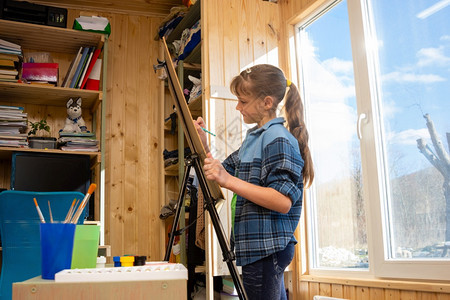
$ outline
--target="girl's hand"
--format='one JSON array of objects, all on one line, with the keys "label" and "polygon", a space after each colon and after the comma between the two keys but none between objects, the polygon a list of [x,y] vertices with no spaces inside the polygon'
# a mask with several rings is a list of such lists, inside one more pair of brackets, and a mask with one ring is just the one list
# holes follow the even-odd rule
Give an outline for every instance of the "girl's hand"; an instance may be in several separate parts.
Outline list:
[{"label": "girl's hand", "polygon": [[206,134],[202,129],[202,127],[205,128],[205,124],[204,120],[200,117],[198,117],[197,120],[193,120],[194,125],[199,135],[200,139],[202,143],[206,153],[209,153],[210,151],[207,143],[207,139]]},{"label": "girl's hand", "polygon": [[216,181],[219,185],[225,188],[227,187],[227,183],[228,183],[231,176],[224,168],[219,160],[213,158],[211,154],[212,153],[207,153],[207,157],[204,161],[204,166],[203,166],[205,173],[207,179]]}]

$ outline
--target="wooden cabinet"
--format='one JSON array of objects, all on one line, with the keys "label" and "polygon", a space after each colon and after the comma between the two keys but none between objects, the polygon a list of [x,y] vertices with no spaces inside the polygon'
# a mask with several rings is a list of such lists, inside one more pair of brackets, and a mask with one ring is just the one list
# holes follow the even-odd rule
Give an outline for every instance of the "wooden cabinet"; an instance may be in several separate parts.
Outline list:
[{"label": "wooden cabinet", "polygon": [[[10,189],[11,158],[14,151],[18,151],[54,154],[70,154],[85,155],[90,157],[92,173],[93,175],[91,181],[97,183],[97,189],[95,193],[95,220],[103,222],[103,182],[100,176],[100,172],[103,168],[103,160],[104,120],[105,92],[89,90],[65,88],[49,86],[0,81],[0,105],[21,106],[28,115],[28,121],[37,121],[45,118],[51,129],[51,136],[58,138],[59,132],[64,126],[67,114],[66,109],[66,103],[71,98],[82,97],[83,117],[89,131],[95,132],[97,138],[100,142],[100,152],[65,151],[54,149],[50,150],[42,149],[33,149],[5,147],[0,147],[0,187]],[[59,72],[58,87],[63,81],[71,62],[81,47],[94,46],[98,48],[104,47],[103,53],[107,53],[107,40],[105,35],[94,33],[4,20],[0,20],[0,38],[21,45],[24,55],[31,52],[46,52],[50,54],[54,62],[59,64]],[[104,84],[105,78],[105,72],[101,72]],[[102,244],[103,242],[103,225],[102,227]],[[101,84],[101,88],[105,89],[105,85]],[[107,57],[102,57],[104,63]]]}]

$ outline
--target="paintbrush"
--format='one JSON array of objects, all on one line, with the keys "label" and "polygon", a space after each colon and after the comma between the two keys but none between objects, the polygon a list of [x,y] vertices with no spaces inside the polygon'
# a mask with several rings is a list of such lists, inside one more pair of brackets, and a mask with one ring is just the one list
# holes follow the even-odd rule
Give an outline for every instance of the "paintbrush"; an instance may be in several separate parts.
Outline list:
[{"label": "paintbrush", "polygon": [[77,223],[79,218],[89,199],[91,195],[94,191],[95,190],[97,185],[93,183],[92,183],[89,188],[84,198],[80,204],[71,222],[71,223],[75,224]]},{"label": "paintbrush", "polygon": [[36,198],[33,198],[38,214],[41,221],[41,223],[46,223],[41,211],[37,202]]}]

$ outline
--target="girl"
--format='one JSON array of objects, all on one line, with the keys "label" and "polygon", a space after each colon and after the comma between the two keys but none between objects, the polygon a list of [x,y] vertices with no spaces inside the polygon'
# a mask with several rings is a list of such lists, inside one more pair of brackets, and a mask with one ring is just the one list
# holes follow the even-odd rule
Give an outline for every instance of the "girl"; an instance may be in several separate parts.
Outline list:
[{"label": "girl", "polygon": [[[303,107],[298,90],[284,75],[280,69],[271,65],[264,64],[254,66],[242,72],[231,81],[231,92],[238,97],[237,110],[242,114],[244,123],[257,125],[249,130],[241,147],[221,163],[212,157],[206,141],[206,136],[201,127],[205,127],[204,119],[198,118],[194,123],[204,145],[207,155],[204,164],[204,171],[208,180],[214,180],[221,186],[235,192],[231,206],[236,208],[232,218],[235,251],[238,265],[242,266],[242,276],[245,289],[249,299],[286,299],[283,273],[293,258],[296,241],[294,233],[301,215],[303,187],[311,185],[314,175],[308,143],[308,135],[303,118]],[[285,119],[276,115],[278,104],[284,100],[287,122],[284,128]]]}]

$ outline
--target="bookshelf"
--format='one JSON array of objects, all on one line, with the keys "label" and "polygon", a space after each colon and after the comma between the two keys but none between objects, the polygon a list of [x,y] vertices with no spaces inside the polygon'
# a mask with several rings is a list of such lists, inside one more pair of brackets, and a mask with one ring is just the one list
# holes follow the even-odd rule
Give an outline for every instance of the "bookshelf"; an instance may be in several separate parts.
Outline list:
[{"label": "bookshelf", "polygon": [[[28,120],[34,121],[46,118],[51,128],[51,137],[58,137],[59,130],[63,128],[67,114],[66,105],[68,99],[82,97],[83,118],[86,122],[89,131],[96,133],[96,137],[100,142],[100,152],[78,151],[64,151],[57,149],[40,149],[5,147],[0,147],[0,188],[10,188],[11,158],[15,151],[52,154],[68,154],[85,155],[90,157],[92,174],[92,181],[98,185],[95,197],[95,219],[102,223],[101,244],[104,244],[104,183],[100,174],[104,167],[104,157],[103,153],[104,137],[106,81],[107,37],[102,34],[48,26],[24,23],[0,19],[0,38],[21,45],[24,54],[32,52],[49,52],[54,62],[59,64],[58,87],[50,86],[12,82],[0,82],[0,105],[22,106],[28,115]],[[101,85],[101,90],[92,90],[65,88],[59,86],[62,82],[73,59],[81,47],[90,47],[103,48],[103,61]]]}]

